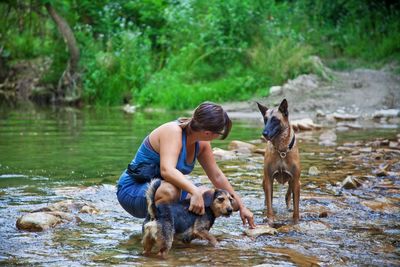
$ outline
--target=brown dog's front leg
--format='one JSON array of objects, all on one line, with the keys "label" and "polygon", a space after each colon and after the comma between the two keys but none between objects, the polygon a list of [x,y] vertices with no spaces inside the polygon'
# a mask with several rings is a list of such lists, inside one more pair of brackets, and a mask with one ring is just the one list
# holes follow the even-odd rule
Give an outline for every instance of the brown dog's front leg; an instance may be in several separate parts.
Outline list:
[{"label": "brown dog's front leg", "polygon": [[285,198],[287,208],[289,211],[291,204],[290,206],[291,196],[293,192],[293,187],[292,182],[289,182],[288,184],[288,188]]},{"label": "brown dog's front leg", "polygon": [[143,243],[142,241],[144,248],[143,254],[146,256],[149,256],[153,247],[155,242],[154,241],[148,234],[145,234],[144,238],[143,239]]},{"label": "brown dog's front leg", "polygon": [[266,211],[265,209],[266,218],[264,218],[264,221],[267,221],[272,227],[272,225],[274,221],[274,216],[272,207],[273,197],[273,180],[267,176],[265,176],[263,183],[264,190],[265,196],[265,205]]},{"label": "brown dog's front leg", "polygon": [[194,234],[200,238],[206,240],[208,240],[211,245],[215,247],[218,243],[217,239],[206,230],[201,230],[203,231],[196,231]]},{"label": "brown dog's front leg", "polygon": [[301,181],[297,180],[293,183],[293,209],[294,207],[293,214],[293,223],[296,224],[299,222],[299,217],[300,219],[299,212],[300,193],[300,182]]}]

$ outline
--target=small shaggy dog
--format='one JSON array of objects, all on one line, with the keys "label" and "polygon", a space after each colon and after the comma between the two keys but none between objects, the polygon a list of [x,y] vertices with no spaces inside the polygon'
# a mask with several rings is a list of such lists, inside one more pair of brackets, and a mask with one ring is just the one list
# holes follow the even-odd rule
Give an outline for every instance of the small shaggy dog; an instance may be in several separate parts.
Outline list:
[{"label": "small shaggy dog", "polygon": [[172,203],[155,205],[154,198],[155,193],[161,183],[161,179],[154,179],[150,184],[146,194],[148,209],[148,217],[143,224],[143,236],[142,243],[144,247],[144,255],[149,255],[154,245],[156,245],[159,251],[158,255],[165,258],[171,247],[174,239],[178,239],[185,243],[188,243],[197,238],[208,240],[214,246],[218,243],[215,237],[210,234],[209,231],[217,217],[222,216],[230,216],[233,211],[232,204],[233,198],[227,191],[219,189],[205,191],[203,196],[205,207],[205,213],[202,215],[198,215],[189,211],[190,199],[188,199]]}]

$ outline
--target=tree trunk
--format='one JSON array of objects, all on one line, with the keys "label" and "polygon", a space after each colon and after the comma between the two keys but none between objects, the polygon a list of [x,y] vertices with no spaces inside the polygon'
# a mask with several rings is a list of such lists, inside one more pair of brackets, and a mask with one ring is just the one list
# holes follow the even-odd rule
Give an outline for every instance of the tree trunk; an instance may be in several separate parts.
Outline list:
[{"label": "tree trunk", "polygon": [[80,56],[80,52],[75,38],[73,32],[65,19],[58,14],[51,4],[47,3],[46,2],[45,6],[48,12],[57,26],[59,31],[63,37],[67,45],[70,56],[67,66],[59,81],[57,88],[56,95],[56,101],[64,103],[72,103],[79,102],[81,94],[80,89],[80,79],[78,69],[78,65]]}]

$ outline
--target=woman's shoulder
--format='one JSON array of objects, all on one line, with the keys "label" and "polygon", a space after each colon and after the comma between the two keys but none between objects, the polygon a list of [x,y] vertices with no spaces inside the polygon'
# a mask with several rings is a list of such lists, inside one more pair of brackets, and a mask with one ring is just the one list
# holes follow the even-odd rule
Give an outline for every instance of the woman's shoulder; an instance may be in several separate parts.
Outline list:
[{"label": "woman's shoulder", "polygon": [[159,153],[161,143],[168,143],[173,144],[171,143],[176,143],[180,144],[182,137],[181,139],[182,134],[182,130],[179,125],[175,122],[168,122],[161,125],[152,131],[149,135],[150,144],[151,144],[155,151]]},{"label": "woman's shoulder", "polygon": [[169,136],[171,137],[176,135],[177,136],[182,134],[182,130],[178,123],[175,121],[171,121],[173,122],[168,122],[161,125],[152,131],[151,136],[158,136],[156,137],[165,136]]},{"label": "woman's shoulder", "polygon": [[178,133],[182,133],[182,129],[179,125],[177,121],[173,121],[162,124],[155,130],[159,129],[159,131],[164,132],[169,132],[173,133],[174,132]]}]

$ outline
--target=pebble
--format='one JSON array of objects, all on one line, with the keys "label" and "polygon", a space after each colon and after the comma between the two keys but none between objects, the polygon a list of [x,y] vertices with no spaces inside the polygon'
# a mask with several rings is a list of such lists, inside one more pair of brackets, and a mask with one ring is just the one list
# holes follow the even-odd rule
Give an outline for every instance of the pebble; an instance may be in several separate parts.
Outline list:
[{"label": "pebble", "polygon": [[355,189],[361,186],[363,182],[362,180],[354,176],[350,176],[350,175],[343,180],[341,184],[342,188],[349,189]]},{"label": "pebble", "polygon": [[339,146],[335,149],[338,151],[348,152],[352,152],[354,150],[352,147],[340,146]]},{"label": "pebble", "polygon": [[320,172],[317,167],[313,166],[312,165],[309,169],[308,174],[311,176],[316,176],[320,174]]}]

